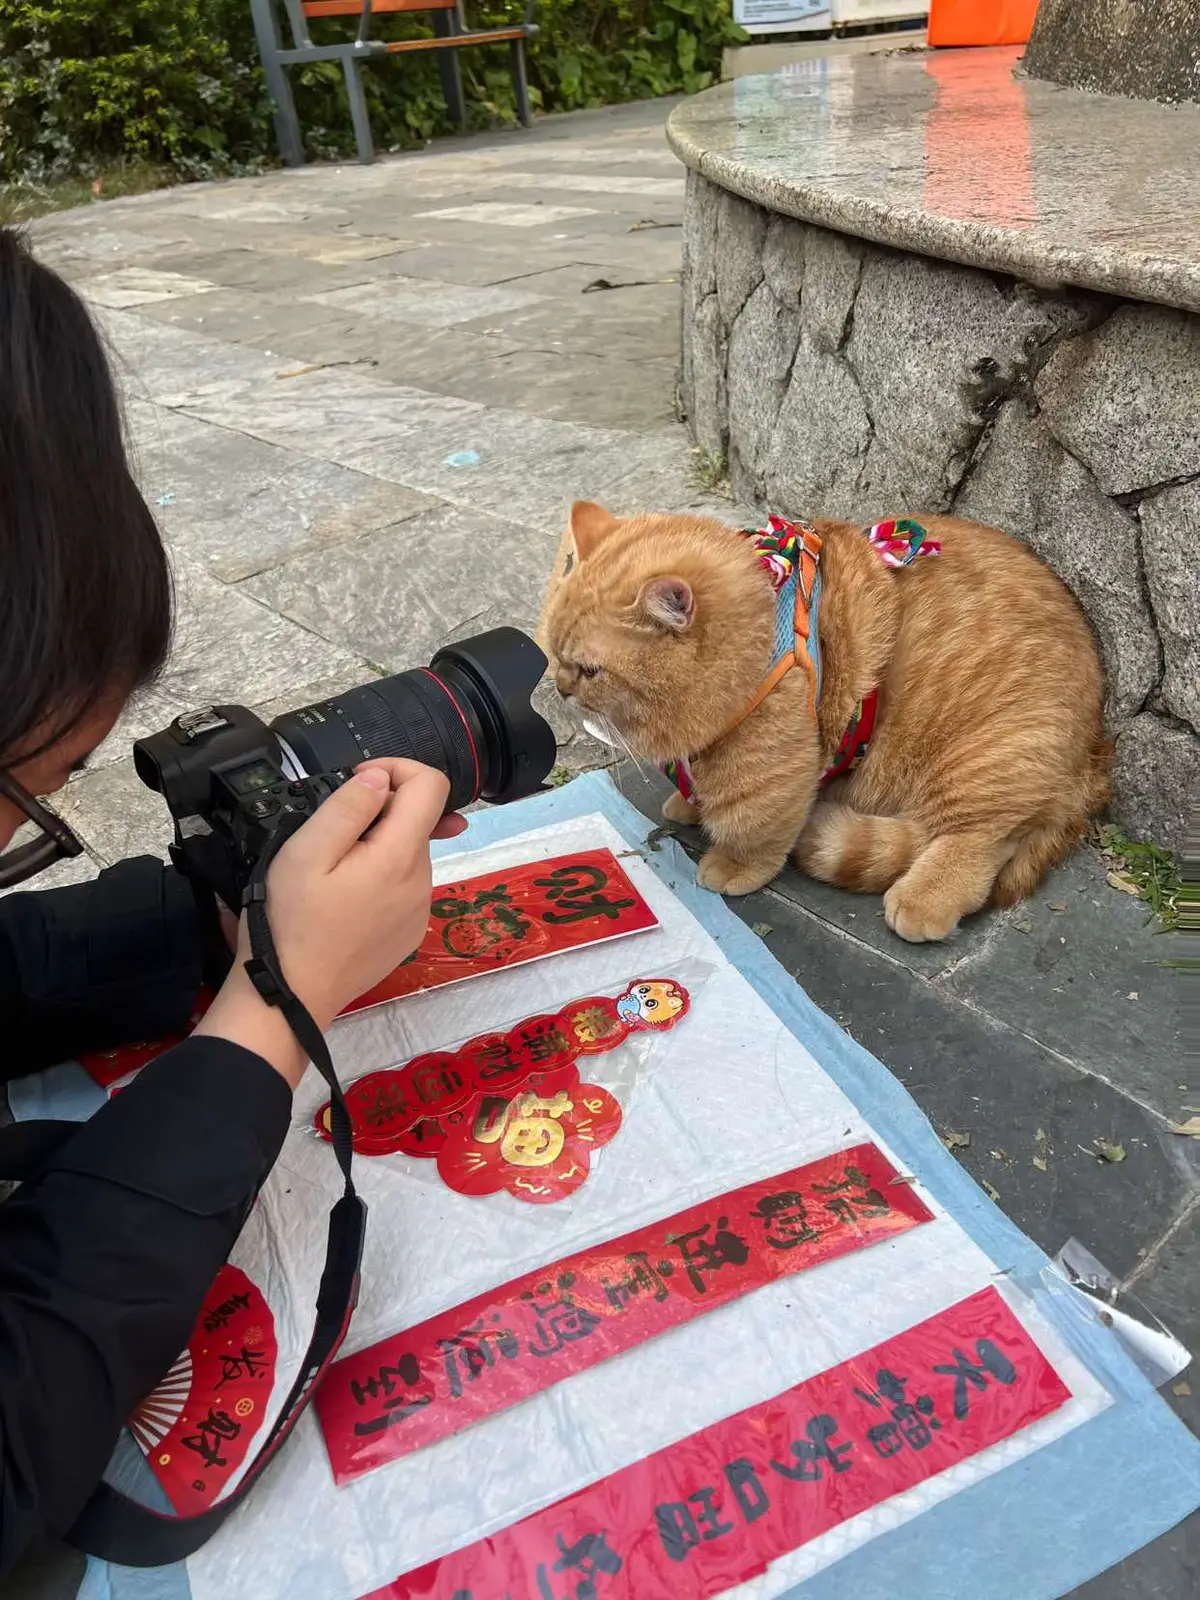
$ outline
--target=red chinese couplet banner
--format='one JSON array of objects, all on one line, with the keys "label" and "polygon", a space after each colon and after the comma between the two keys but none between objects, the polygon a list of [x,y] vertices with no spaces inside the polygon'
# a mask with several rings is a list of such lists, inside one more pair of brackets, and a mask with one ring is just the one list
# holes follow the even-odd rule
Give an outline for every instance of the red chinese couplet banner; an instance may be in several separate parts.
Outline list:
[{"label": "red chinese couplet banner", "polygon": [[905,1232],[933,1215],[874,1145],[862,1144],[770,1179],[762,1180],[524,1276],[333,1364],[314,1401],[338,1485],[470,1425],[760,1286]]},{"label": "red chinese couplet banner", "polygon": [[770,1563],[838,1525],[1003,1440],[1066,1403],[1071,1393],[996,1289],[988,1288],[869,1351],[630,1466],[509,1528],[394,1580],[363,1600],[555,1600],[584,1594],[597,1600],[705,1600],[764,1572]]},{"label": "red chinese couplet banner", "polygon": [[[610,850],[591,850],[493,872],[435,889],[429,926],[419,949],[386,979],[346,1008],[344,1015],[422,991],[658,926],[657,920]],[[174,1037],[80,1057],[81,1063],[100,1086],[105,1088],[141,1067],[186,1036],[190,1029]],[[200,996],[190,1024],[195,1025],[213,998],[207,991]]]},{"label": "red chinese couplet banner", "polygon": [[214,1504],[241,1463],[260,1425],[272,1391],[277,1355],[273,1313],[259,1289],[239,1268],[226,1263],[209,1290],[190,1342],[157,1388],[137,1407],[128,1424],[172,1506],[181,1514],[194,1514]]},{"label": "red chinese couplet banner", "polygon": [[430,925],[418,951],[387,978],[346,1009],[346,1014],[421,991],[657,926],[657,920],[610,850],[594,850],[496,871],[458,883],[439,886],[433,896]]}]

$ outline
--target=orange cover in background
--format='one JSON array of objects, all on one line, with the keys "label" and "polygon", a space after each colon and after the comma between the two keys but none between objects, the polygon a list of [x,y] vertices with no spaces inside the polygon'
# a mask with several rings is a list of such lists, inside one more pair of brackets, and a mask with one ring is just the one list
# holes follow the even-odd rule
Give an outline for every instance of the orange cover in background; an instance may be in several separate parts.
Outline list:
[{"label": "orange cover in background", "polygon": [[931,46],[990,46],[1023,44],[1029,41],[1039,0],[930,0],[928,41]]}]

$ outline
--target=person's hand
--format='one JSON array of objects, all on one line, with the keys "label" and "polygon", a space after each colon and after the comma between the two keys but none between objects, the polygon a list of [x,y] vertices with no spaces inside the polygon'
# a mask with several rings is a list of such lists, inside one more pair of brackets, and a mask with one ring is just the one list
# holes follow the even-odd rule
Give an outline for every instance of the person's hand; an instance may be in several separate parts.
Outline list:
[{"label": "person's hand", "polygon": [[[452,837],[466,827],[464,818],[442,815],[449,789],[445,775],[413,762],[393,759],[366,762],[281,849],[267,876],[267,910],[280,964],[290,986],[323,1031],[346,1005],[380,981],[418,947],[428,922],[431,894],[430,837]],[[234,1039],[270,1059],[294,1084],[303,1069],[303,1057],[280,1013],[258,997],[243,968],[251,952],[243,919],[235,967],[197,1031]]]}]

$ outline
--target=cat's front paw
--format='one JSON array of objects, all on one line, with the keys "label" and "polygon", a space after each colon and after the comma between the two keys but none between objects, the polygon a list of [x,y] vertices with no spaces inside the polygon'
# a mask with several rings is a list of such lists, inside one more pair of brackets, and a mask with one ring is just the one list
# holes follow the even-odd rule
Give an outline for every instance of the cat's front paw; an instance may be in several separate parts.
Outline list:
[{"label": "cat's front paw", "polygon": [[690,825],[697,822],[700,814],[698,808],[686,799],[677,791],[673,791],[664,802],[662,808],[662,815],[665,820],[679,824]]},{"label": "cat's front paw", "polygon": [[937,942],[949,936],[958,925],[959,917],[954,909],[925,898],[905,887],[903,877],[884,894],[884,913],[887,924],[898,936],[909,942]]},{"label": "cat's front paw", "polygon": [[699,863],[697,878],[702,887],[724,896],[743,896],[762,888],[774,877],[781,864],[750,865],[734,860],[718,849],[712,849],[706,853]]}]

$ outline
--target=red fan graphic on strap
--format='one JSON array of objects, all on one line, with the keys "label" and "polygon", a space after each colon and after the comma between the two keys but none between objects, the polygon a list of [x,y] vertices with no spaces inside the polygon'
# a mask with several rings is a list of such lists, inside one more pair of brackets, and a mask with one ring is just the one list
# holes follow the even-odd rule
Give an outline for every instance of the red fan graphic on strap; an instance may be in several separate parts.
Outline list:
[{"label": "red fan graphic on strap", "polygon": [[128,1425],[173,1508],[181,1515],[196,1513],[215,1503],[244,1459],[269,1407],[278,1351],[272,1311],[260,1291],[241,1269],[226,1263],[210,1288],[191,1339],[164,1379],[130,1416]]}]

